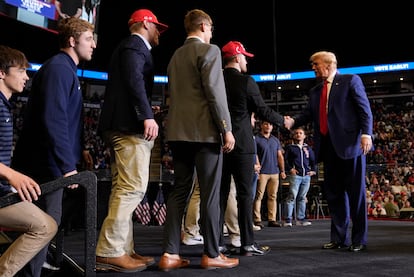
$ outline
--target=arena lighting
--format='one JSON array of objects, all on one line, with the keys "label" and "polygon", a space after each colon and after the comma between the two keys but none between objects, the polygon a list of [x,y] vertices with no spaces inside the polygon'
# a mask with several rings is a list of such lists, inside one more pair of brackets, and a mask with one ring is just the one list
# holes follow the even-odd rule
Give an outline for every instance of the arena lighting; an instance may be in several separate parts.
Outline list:
[{"label": "arena lighting", "polygon": [[[343,74],[363,74],[382,73],[399,71],[414,70],[414,62],[405,62],[403,63],[385,64],[379,65],[361,66],[357,67],[339,68],[339,72]],[[313,71],[304,71],[302,72],[298,72],[277,74],[277,81],[285,81],[306,79],[315,78],[315,75]],[[99,80],[107,80],[109,75],[105,72],[78,69],[77,73],[78,77]],[[252,76],[256,82],[275,82],[275,74],[256,74]],[[164,84],[168,83],[168,77],[156,75],[154,78],[154,82],[157,83]],[[37,71],[41,66],[41,64],[30,63],[31,67],[27,69],[30,71]]]},{"label": "arena lighting", "polygon": [[[354,67],[342,68],[338,68],[338,71],[343,74],[350,74],[348,73],[357,74],[384,73],[389,72],[410,70],[414,70],[414,62],[406,62],[402,63],[388,64],[365,66]],[[285,81],[306,79],[315,78],[315,75],[313,71],[305,71],[301,72],[277,74],[277,81]],[[257,75],[252,75],[256,82],[268,82],[275,81],[275,74],[261,74]]]}]

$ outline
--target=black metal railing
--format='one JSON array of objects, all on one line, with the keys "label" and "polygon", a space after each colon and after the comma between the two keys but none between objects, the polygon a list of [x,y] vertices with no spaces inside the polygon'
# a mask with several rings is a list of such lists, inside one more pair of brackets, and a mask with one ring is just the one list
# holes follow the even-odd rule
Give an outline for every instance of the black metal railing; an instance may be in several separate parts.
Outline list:
[{"label": "black metal railing", "polygon": [[[85,188],[86,193],[85,202],[86,211],[85,216],[86,221],[84,250],[85,252],[85,267],[83,268],[77,264],[73,259],[68,259],[68,263],[73,263],[74,267],[82,274],[87,277],[96,276],[95,265],[96,267],[96,257],[95,253],[96,249],[96,237],[97,207],[97,178],[96,174],[90,171],[83,171],[68,177],[63,177],[50,182],[41,184],[42,192],[43,195],[68,186],[72,184],[78,184]],[[12,193],[0,198],[0,208],[5,207],[19,202],[22,200],[17,193]],[[63,255],[64,246],[63,245],[62,232],[58,232],[56,239],[57,260],[62,259]]]}]

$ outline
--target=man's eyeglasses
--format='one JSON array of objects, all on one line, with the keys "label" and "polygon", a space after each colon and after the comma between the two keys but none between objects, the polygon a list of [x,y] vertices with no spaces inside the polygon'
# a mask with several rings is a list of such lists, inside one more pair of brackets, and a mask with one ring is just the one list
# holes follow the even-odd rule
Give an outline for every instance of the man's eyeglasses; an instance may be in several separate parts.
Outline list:
[{"label": "man's eyeglasses", "polygon": [[202,25],[204,24],[210,27],[212,33],[214,30],[214,25],[213,25],[209,23],[204,22],[199,24]]}]

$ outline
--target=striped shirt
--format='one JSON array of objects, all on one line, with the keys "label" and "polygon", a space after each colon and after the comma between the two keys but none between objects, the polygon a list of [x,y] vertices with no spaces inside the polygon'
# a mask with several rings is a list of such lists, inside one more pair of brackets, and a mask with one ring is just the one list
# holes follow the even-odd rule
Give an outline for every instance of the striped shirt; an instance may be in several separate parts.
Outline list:
[{"label": "striped shirt", "polygon": [[[12,107],[10,103],[0,91],[0,163],[10,166],[11,162],[11,158],[13,141],[13,124]],[[10,192],[10,186],[6,180],[0,179],[0,196],[1,196]]]}]

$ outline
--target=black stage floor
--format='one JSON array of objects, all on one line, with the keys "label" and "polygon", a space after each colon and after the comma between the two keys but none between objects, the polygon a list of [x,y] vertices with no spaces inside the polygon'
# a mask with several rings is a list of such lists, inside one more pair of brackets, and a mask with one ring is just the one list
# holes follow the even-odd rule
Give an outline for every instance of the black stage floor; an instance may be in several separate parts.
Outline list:
[{"label": "black stage floor", "polygon": [[[189,276],[193,277],[214,276],[244,276],[248,277],[265,276],[331,276],[338,277],[345,276],[349,277],[358,276],[414,276],[414,221],[388,220],[369,220],[369,239],[367,252],[353,253],[344,249],[336,250],[324,250],[320,247],[329,240],[330,219],[313,220],[312,226],[303,227],[295,226],[288,228],[267,227],[260,231],[255,232],[256,241],[261,244],[271,246],[272,250],[268,255],[261,257],[240,257],[240,265],[232,269],[205,270],[200,268],[200,262],[202,251],[202,246],[182,246],[181,256],[191,259],[190,267],[177,270],[166,273],[158,270],[156,265],[150,267],[144,271],[136,273],[97,272],[95,276],[102,277],[125,276]],[[83,250],[84,244],[84,231],[76,231],[65,237],[64,246],[64,253],[74,261],[70,263],[66,258],[60,271],[54,274],[46,271],[45,276],[81,276],[84,258]],[[135,222],[135,236],[136,250],[139,254],[154,256],[158,263],[162,250],[161,246],[163,226],[144,226]],[[74,263],[79,266],[76,271],[73,266]]]}]

